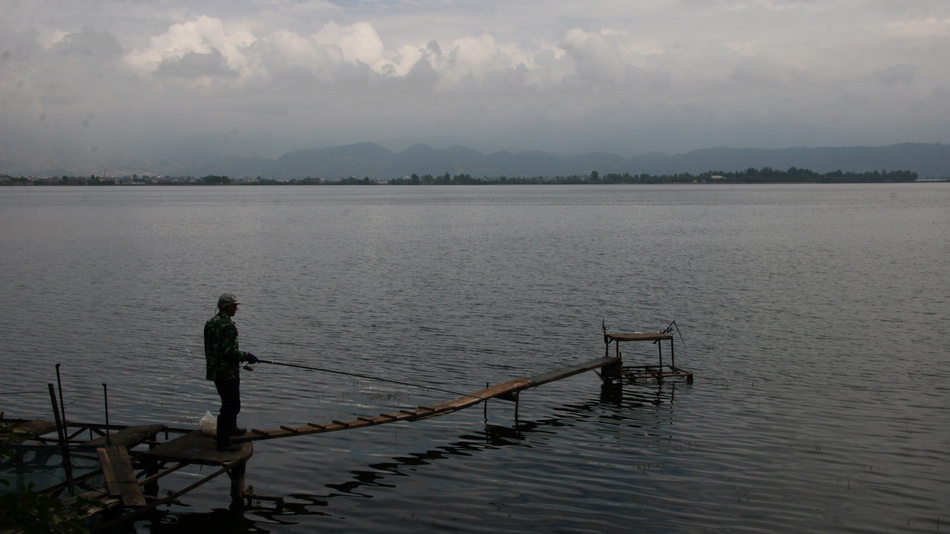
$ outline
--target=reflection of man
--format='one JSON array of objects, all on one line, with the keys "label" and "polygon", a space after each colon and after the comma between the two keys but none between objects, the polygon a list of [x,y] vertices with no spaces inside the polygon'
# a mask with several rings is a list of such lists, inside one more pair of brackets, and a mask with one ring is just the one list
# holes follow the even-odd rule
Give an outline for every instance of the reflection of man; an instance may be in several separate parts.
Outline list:
[{"label": "reflection of man", "polygon": [[251,353],[239,350],[237,329],[231,318],[235,315],[239,303],[233,294],[226,293],[221,295],[218,302],[218,313],[206,322],[204,329],[204,339],[206,362],[206,378],[213,381],[221,400],[221,407],[217,422],[217,450],[221,452],[234,452],[240,450],[240,445],[230,442],[231,436],[243,434],[247,430],[237,428],[237,417],[241,409],[240,394],[240,362],[256,363],[259,359]]}]

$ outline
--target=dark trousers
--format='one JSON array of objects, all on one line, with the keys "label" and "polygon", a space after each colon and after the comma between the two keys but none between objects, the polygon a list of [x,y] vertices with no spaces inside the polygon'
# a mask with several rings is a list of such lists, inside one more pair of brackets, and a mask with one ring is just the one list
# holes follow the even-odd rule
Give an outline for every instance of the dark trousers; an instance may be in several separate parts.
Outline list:
[{"label": "dark trousers", "polygon": [[236,378],[230,380],[214,382],[218,393],[221,399],[221,407],[217,421],[217,441],[219,445],[226,445],[230,443],[230,438],[233,432],[236,427],[237,417],[241,409],[240,394],[240,380]]}]

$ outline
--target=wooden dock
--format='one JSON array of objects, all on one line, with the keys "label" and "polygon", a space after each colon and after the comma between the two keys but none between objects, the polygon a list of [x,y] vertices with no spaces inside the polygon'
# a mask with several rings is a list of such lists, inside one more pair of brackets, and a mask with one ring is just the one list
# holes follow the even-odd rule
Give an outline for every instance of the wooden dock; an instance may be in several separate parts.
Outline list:
[{"label": "wooden dock", "polygon": [[[96,446],[106,486],[84,492],[81,496],[98,500],[103,507],[124,508],[124,514],[96,527],[92,531],[103,531],[169,502],[224,473],[230,476],[232,504],[241,504],[246,496],[244,485],[247,461],[253,456],[253,442],[354,429],[403,421],[416,421],[449,414],[495,398],[517,402],[522,391],[585,372],[603,369],[602,379],[609,376],[608,370],[622,368],[619,350],[617,355],[600,358],[526,378],[517,378],[436,404],[412,407],[373,416],[361,416],[351,419],[291,426],[283,425],[273,429],[253,429],[242,435],[232,437],[233,442],[241,444],[240,451],[218,453],[214,437],[205,434],[200,430],[170,429],[162,425],[146,425],[122,428],[93,425],[63,422],[65,427],[80,429],[71,434],[65,433],[68,443]],[[183,489],[158,498],[158,480],[188,465],[205,465],[219,468]],[[12,439],[20,441],[26,437],[52,443],[58,439],[42,436],[57,431],[56,424],[42,421],[22,421]],[[85,431],[98,434],[83,441],[75,438]],[[615,342],[627,340],[614,337]],[[164,433],[164,441],[158,438]],[[178,436],[170,439],[170,433]]]},{"label": "wooden dock", "polygon": [[[665,331],[646,333],[639,332],[631,333],[608,333],[605,323],[602,327],[605,346],[605,356],[609,356],[611,343],[615,343],[615,359],[619,362],[605,368],[602,378],[606,381],[620,381],[624,380],[635,381],[641,379],[651,379],[661,383],[665,378],[685,377],[688,383],[693,381],[693,373],[676,366],[675,361],[674,337],[671,333],[675,320]],[[651,342],[657,345],[658,364],[632,365],[623,365],[620,361],[622,357],[619,344],[626,342]],[[662,341],[669,341],[670,363],[664,365],[662,345]]]}]

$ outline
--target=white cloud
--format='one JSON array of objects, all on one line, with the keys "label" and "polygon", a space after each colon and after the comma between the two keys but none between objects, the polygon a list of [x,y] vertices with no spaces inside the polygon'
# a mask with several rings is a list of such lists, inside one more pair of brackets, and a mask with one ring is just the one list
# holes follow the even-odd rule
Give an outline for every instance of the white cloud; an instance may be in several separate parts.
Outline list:
[{"label": "white cloud", "polygon": [[476,36],[465,36],[454,41],[453,45],[449,51],[438,58],[434,67],[443,75],[443,83],[449,85],[483,80],[493,74],[502,72],[512,68],[512,62],[508,55],[504,53],[496,43],[494,38],[488,34],[483,34]]},{"label": "white cloud", "polygon": [[240,24],[226,24],[220,19],[207,16],[200,16],[193,20],[172,25],[165,33],[151,38],[147,47],[126,54],[126,63],[134,70],[146,77],[157,76],[163,80],[187,88],[207,88],[221,78],[245,81],[260,73],[260,67],[247,52],[259,40],[249,29]]},{"label": "white cloud", "polygon": [[561,45],[575,61],[576,71],[579,76],[597,85],[606,84],[622,84],[627,78],[627,64],[621,54],[615,36],[605,32],[592,32],[575,28],[568,31],[561,43]]},{"label": "white cloud", "polygon": [[343,60],[353,65],[361,63],[371,67],[379,64],[383,59],[384,46],[381,39],[372,26],[364,21],[348,26],[341,26],[334,22],[329,22],[311,37],[318,46],[339,50]]}]

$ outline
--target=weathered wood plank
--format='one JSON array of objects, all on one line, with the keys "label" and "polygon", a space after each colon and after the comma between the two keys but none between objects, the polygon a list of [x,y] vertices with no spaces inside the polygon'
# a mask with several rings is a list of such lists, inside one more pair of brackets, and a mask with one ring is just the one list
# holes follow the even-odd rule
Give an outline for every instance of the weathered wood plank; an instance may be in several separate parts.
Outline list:
[{"label": "weathered wood plank", "polygon": [[98,448],[97,452],[109,493],[113,496],[120,496],[124,505],[138,507],[146,505],[144,495],[138,483],[127,449],[123,446],[111,446],[106,448]]},{"label": "weathered wood plank", "polygon": [[[217,452],[216,447],[216,441],[214,437],[205,434],[200,429],[159,445],[152,449],[140,453],[140,457],[168,461],[196,463],[200,464],[225,466],[237,461],[246,460],[253,455],[253,446],[249,443],[242,444],[241,450],[234,452]],[[244,442],[264,438],[253,436],[248,433],[241,437]],[[287,436],[294,435],[288,432],[280,430]],[[239,443],[239,438],[235,437],[231,440]],[[272,437],[273,432],[269,431],[267,436]]]},{"label": "weathered wood plank", "polygon": [[24,441],[32,440],[44,435],[57,431],[57,427],[56,422],[37,420],[18,422],[13,424],[8,427],[13,432],[0,435],[0,443],[20,443]]},{"label": "weathered wood plank", "polygon": [[648,341],[669,340],[674,339],[672,335],[661,332],[657,332],[653,333],[627,333],[605,334],[605,337],[611,340],[620,342],[635,341]]},{"label": "weathered wood plank", "polygon": [[578,374],[600,368],[620,361],[620,358],[610,357],[600,358],[581,363],[574,366],[563,368],[538,375],[529,379],[532,383],[531,387],[536,387],[554,381],[563,379]]}]

